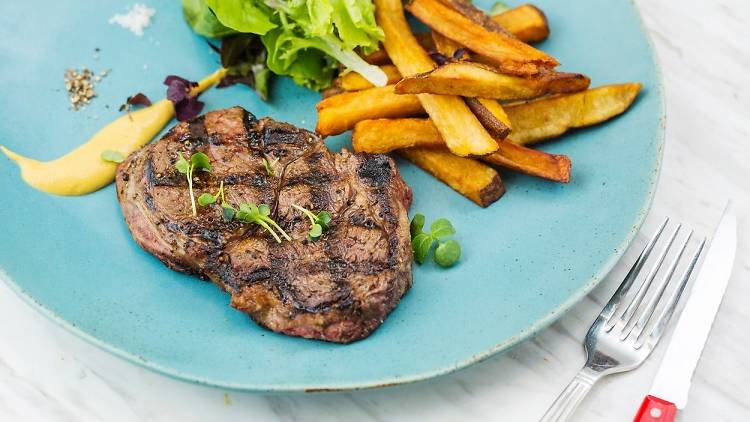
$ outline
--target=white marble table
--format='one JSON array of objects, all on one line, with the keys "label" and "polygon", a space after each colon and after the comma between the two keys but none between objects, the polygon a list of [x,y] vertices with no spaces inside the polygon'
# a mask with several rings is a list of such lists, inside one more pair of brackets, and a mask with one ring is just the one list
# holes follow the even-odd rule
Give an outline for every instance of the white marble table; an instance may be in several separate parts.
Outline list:
[{"label": "white marble table", "polygon": [[[624,273],[622,264],[615,269],[609,279],[557,323],[532,340],[466,370],[425,383],[360,393],[270,397],[220,391],[172,380],[119,360],[52,324],[16,297],[5,285],[0,286],[0,421],[88,421],[325,420],[453,420],[535,421],[584,361],[580,343],[589,325]],[[720,214],[721,201],[733,197],[740,219],[739,249],[732,279],[709,341],[695,375],[689,403],[679,420],[686,421],[750,421],[750,205],[750,3],[746,0],[638,0],[662,65],[667,95],[667,146],[659,189],[646,228],[652,228],[668,214],[708,232]],[[604,380],[584,403],[574,418],[578,421],[630,421],[650,383],[663,352],[663,346],[639,370]],[[631,263],[635,256],[632,249],[625,260]]]}]

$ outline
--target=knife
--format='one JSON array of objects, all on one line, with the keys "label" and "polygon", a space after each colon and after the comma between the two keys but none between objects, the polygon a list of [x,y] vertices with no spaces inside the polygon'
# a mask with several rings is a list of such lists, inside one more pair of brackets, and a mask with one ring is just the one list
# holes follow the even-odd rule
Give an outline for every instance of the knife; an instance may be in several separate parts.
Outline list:
[{"label": "knife", "polygon": [[737,220],[730,203],[728,204],[717,227],[702,266],[694,282],[690,296],[682,312],[649,393],[642,403],[633,422],[673,422],[678,409],[683,409],[687,402],[691,379],[723,297],[730,277],[735,255],[737,240]]}]

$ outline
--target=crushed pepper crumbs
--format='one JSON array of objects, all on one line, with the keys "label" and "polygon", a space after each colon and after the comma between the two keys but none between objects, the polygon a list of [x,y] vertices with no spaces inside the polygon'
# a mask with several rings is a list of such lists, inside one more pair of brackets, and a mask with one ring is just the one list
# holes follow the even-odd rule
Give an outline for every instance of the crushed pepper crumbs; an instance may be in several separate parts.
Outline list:
[{"label": "crushed pepper crumbs", "polygon": [[94,88],[94,84],[99,82],[109,74],[107,70],[101,71],[98,75],[87,68],[83,66],[80,71],[75,69],[67,69],[64,76],[66,89],[69,97],[72,109],[76,111],[89,104],[96,95]]}]

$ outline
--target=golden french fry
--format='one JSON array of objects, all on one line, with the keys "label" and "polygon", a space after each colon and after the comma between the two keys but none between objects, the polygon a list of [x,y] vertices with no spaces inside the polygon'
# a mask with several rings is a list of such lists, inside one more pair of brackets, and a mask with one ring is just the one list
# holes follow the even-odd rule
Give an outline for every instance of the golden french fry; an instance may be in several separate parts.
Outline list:
[{"label": "golden french fry", "polygon": [[480,99],[468,97],[464,99],[467,105],[477,117],[488,132],[496,139],[505,139],[511,132],[511,128],[503,122],[509,120],[502,107],[496,100],[488,99]]},{"label": "golden french fry", "polygon": [[315,131],[324,136],[340,134],[354,127],[357,122],[368,119],[391,118],[424,114],[423,107],[418,97],[413,95],[401,95],[395,94],[393,85],[388,86],[338,94],[325,98],[316,105],[318,112],[318,122]]},{"label": "golden french fry", "polygon": [[444,149],[416,148],[408,148],[399,151],[399,154],[447,185],[482,207],[486,207],[501,197],[506,191],[497,171],[491,167],[469,158],[459,157]]},{"label": "golden french fry", "polygon": [[418,118],[405,118],[401,119],[389,119],[363,120],[355,125],[352,134],[352,147],[355,152],[380,153],[386,153],[415,146],[426,147],[444,147],[445,144],[434,126],[426,119]]},{"label": "golden french fry", "polygon": [[[373,88],[374,85],[358,73],[354,72],[349,72],[340,76],[334,81],[333,86],[339,88],[344,91],[355,91]],[[380,67],[388,77],[388,84],[394,84],[402,79],[401,75],[396,67],[390,64],[380,66]]]},{"label": "golden french fry", "polygon": [[463,61],[458,61],[445,64],[431,71],[413,76],[406,77],[396,84],[396,92],[400,94],[411,94],[428,93],[444,95],[463,95],[469,97],[489,98],[506,101],[528,99],[551,94],[577,92],[587,89],[590,83],[590,79],[584,75],[578,74],[549,71],[541,73],[533,77],[520,77],[501,73],[489,66],[482,64]]},{"label": "golden french fry", "polygon": [[490,18],[515,36],[520,40],[527,43],[533,43],[543,41],[548,37],[550,32],[547,19],[544,13],[538,8],[530,4],[526,4],[516,7],[494,16]]},{"label": "golden french fry", "polygon": [[[500,139],[504,139],[511,133],[510,120],[500,104],[496,100],[490,99],[481,99],[470,97],[466,97],[465,102],[483,125],[493,137]],[[446,56],[451,57],[462,47],[454,41],[447,38],[433,31],[432,35],[437,51]],[[469,59],[469,53],[465,52],[462,58]]]},{"label": "golden french fry", "polygon": [[[474,155],[485,155],[497,149],[497,145],[461,98],[454,96],[422,94],[417,95],[424,109],[431,118],[450,150],[458,156]],[[414,37],[406,20],[401,0],[375,0],[377,22],[385,33],[384,48],[402,75],[407,76],[428,71],[434,68],[434,63]]]},{"label": "golden french fry", "polygon": [[496,152],[480,157],[483,161],[526,174],[562,183],[568,183],[570,179],[571,160],[568,156],[556,154],[552,154],[522,146],[514,143],[508,139],[497,142],[499,147]]},{"label": "golden french fry", "polygon": [[[429,148],[442,148],[444,144],[439,133],[429,119],[396,119],[388,120],[382,119],[361,122],[356,125],[353,135],[353,147],[356,152],[384,153],[399,149],[412,147]],[[505,140],[497,140],[498,151],[478,158],[484,161],[516,171],[554,181],[565,183],[569,181],[571,161],[567,156],[546,153],[521,146]]]},{"label": "golden french fry", "polygon": [[[492,20],[496,22],[521,41],[527,43],[532,43],[544,40],[549,36],[549,29],[546,17],[542,11],[533,5],[526,4],[508,10],[492,17]],[[384,49],[381,48],[372,53],[362,56],[368,63],[376,65],[382,65],[391,63],[390,59]],[[422,47],[428,50],[434,47],[431,43],[429,33],[416,33],[415,36]]]},{"label": "golden french fry", "polygon": [[637,96],[641,88],[641,83],[626,83],[603,86],[577,93],[544,98],[533,101],[508,105],[504,107],[512,123],[513,129],[513,140],[519,144],[528,145],[559,136],[573,128],[578,128],[598,124],[622,113],[629,108]]},{"label": "golden french fry", "polygon": [[435,31],[488,58],[504,72],[519,75],[532,75],[540,73],[543,69],[551,69],[559,64],[555,59],[545,53],[530,46],[509,35],[502,27],[480,12],[476,13],[468,13],[473,7],[467,4],[461,4],[460,11],[456,9],[453,1],[450,6],[440,0],[412,0],[407,6],[408,10],[418,19]]}]

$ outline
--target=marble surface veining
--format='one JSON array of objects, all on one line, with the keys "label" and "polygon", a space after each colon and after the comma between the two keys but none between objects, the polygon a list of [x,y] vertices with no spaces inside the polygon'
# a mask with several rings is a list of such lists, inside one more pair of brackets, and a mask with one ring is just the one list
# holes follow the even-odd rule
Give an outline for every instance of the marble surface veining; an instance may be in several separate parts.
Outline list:
[{"label": "marble surface veining", "polygon": [[[17,298],[4,284],[0,283],[0,421],[149,421],[264,420],[302,421],[459,420],[536,421],[581,366],[584,359],[581,342],[591,322],[625,273],[625,265],[619,264],[605,282],[563,318],[536,337],[505,353],[453,374],[424,383],[366,392],[272,397],[221,391],[172,380],[121,360],[102,351],[54,325]],[[683,0],[637,0],[646,25],[655,45],[663,71],[667,100],[667,142],[662,173],[654,205],[645,227],[647,234],[668,214],[709,234],[726,198],[733,198],[739,217],[739,241],[737,259],[728,290],[694,377],[689,403],[678,420],[695,422],[750,421],[750,275],[750,35],[750,3],[746,0]],[[665,348],[661,346],[639,370],[605,379],[591,393],[574,417],[576,421],[630,421],[647,390]],[[623,262],[631,262],[645,237],[639,236]]]}]

